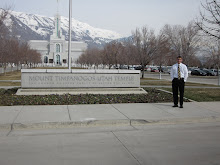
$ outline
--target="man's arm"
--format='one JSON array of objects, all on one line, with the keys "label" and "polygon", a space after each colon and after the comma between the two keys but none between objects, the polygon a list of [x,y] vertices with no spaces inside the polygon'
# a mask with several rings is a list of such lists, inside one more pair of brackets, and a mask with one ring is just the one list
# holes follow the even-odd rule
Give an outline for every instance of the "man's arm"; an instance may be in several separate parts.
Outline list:
[{"label": "man's arm", "polygon": [[174,77],[173,74],[173,67],[172,65],[170,73],[171,78],[171,82],[172,81]]},{"label": "man's arm", "polygon": [[184,82],[186,82],[188,77],[188,70],[186,66],[184,68]]}]

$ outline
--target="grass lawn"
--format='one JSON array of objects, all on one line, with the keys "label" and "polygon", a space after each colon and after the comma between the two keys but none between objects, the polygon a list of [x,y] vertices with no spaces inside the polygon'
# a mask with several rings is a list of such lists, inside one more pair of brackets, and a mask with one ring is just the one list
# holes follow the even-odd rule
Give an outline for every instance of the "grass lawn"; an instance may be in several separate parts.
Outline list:
[{"label": "grass lawn", "polygon": [[[21,71],[15,71],[11,72],[6,72],[6,74],[2,73],[0,75],[0,80],[21,80]],[[40,67],[38,68],[33,68],[36,69],[68,69],[64,67]],[[5,83],[0,82],[0,86],[13,86],[15,85],[11,85],[9,82],[8,84],[4,82]],[[73,68],[72,66],[72,69],[83,69],[81,68]],[[17,85],[15,86],[19,86],[21,85]]]},{"label": "grass lawn", "polygon": [[19,82],[0,82],[0,86],[21,86],[21,83]]},{"label": "grass lawn", "polygon": [[[172,82],[167,80],[161,80],[149,81],[141,79],[141,85],[145,85],[149,86],[153,85],[154,86],[171,86],[172,84]],[[202,84],[198,83],[186,82],[185,85],[188,86],[206,86],[217,87],[216,85],[208,84]]]},{"label": "grass lawn", "polygon": [[189,74],[190,78],[197,78],[210,79],[218,79],[218,76],[200,76],[190,75]]},{"label": "grass lawn", "polygon": [[172,95],[165,92],[160,91],[153,88],[145,88],[145,90],[149,93],[145,94],[123,94],[125,95],[115,94],[104,95],[96,94],[72,95],[68,94],[62,95],[47,95],[41,96],[37,95],[29,96],[19,96],[15,95],[16,92],[18,88],[14,88],[12,89],[0,89],[0,106],[22,105],[64,105],[85,104],[103,104],[124,103],[155,103],[168,102],[172,102]]},{"label": "grass lawn", "polygon": [[[185,88],[185,92],[184,96],[189,99],[191,99],[199,102],[214,101],[220,101],[220,89],[218,88],[213,89],[211,88],[212,89],[208,88],[210,89],[204,88]],[[170,88],[162,88],[168,91],[172,91],[172,89]]]},{"label": "grass lawn", "polygon": [[21,80],[21,71],[15,71],[11,72],[7,72],[6,75],[4,73],[0,74],[0,80]]}]

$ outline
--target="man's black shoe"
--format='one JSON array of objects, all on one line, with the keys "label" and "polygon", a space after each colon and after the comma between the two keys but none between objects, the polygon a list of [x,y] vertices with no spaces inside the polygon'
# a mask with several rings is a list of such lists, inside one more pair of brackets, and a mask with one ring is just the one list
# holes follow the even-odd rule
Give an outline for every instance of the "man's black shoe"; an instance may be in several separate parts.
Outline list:
[{"label": "man's black shoe", "polygon": [[182,106],[181,104],[179,108],[183,108],[183,104]]},{"label": "man's black shoe", "polygon": [[174,107],[178,107],[178,105],[173,105],[175,106],[171,106]]}]

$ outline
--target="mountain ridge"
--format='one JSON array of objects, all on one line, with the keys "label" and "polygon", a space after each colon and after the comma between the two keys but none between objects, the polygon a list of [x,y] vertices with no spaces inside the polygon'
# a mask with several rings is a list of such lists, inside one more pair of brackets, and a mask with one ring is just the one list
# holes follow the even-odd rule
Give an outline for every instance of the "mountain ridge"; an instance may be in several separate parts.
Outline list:
[{"label": "mountain ridge", "polygon": [[[10,11],[8,18],[5,22],[5,26],[8,27],[9,30],[12,35],[16,35],[19,39],[24,41],[35,40],[49,40],[49,37],[52,33],[53,28],[54,30],[54,17],[50,17],[34,14],[30,14],[22,12],[12,11]],[[123,36],[116,32],[99,28],[96,28],[86,23],[81,22],[73,18],[72,19],[72,40],[75,41],[83,41],[87,43],[89,47],[101,47],[105,44],[114,40],[116,40],[122,38]],[[66,40],[68,40],[69,20],[69,19],[63,16],[61,16],[61,27],[63,35],[64,35]],[[0,11],[1,13],[1,8]],[[9,25],[11,24],[12,26]]]}]

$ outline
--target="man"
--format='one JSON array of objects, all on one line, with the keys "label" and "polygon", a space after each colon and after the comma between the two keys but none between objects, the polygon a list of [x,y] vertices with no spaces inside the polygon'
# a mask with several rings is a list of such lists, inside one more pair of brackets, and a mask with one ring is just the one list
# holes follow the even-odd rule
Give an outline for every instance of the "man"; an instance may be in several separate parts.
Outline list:
[{"label": "man", "polygon": [[173,98],[174,106],[172,107],[178,107],[178,89],[180,92],[180,108],[183,108],[183,102],[184,90],[185,82],[187,81],[188,75],[188,70],[186,66],[181,62],[183,61],[181,56],[178,56],[177,59],[177,63],[172,66],[171,71],[172,87],[173,94]]}]

